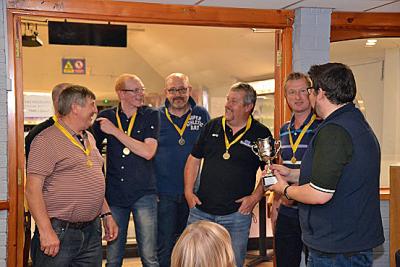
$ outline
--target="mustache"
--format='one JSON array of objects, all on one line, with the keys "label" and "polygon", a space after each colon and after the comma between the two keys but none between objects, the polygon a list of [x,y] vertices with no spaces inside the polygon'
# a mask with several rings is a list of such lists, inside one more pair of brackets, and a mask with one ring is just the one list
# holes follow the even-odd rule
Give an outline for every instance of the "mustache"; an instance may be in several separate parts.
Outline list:
[{"label": "mustache", "polygon": [[174,97],[173,100],[174,101],[180,100],[184,101],[184,97]]}]

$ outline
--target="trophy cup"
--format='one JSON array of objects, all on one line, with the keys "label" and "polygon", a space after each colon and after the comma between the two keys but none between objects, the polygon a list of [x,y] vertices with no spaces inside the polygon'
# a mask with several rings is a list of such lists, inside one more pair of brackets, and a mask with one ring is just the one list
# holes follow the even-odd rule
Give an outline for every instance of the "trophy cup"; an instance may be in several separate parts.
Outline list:
[{"label": "trophy cup", "polygon": [[266,188],[276,183],[277,181],[276,176],[273,175],[270,169],[271,161],[277,157],[279,152],[281,148],[281,141],[275,141],[271,136],[267,138],[258,138],[252,147],[252,151],[259,157],[260,161],[264,161],[266,164],[266,175],[261,178],[263,182],[264,187]]}]

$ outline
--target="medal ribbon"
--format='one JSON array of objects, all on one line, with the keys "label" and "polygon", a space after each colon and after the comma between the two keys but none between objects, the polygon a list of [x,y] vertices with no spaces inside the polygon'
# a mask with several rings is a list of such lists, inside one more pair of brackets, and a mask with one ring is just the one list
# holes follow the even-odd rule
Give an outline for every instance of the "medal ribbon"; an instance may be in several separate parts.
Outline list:
[{"label": "medal ribbon", "polygon": [[[129,137],[130,136],[133,128],[137,113],[136,111],[131,117],[130,122],[126,133]],[[118,127],[121,131],[125,132],[122,126],[121,121],[119,115],[119,107],[117,107],[116,113],[116,117],[118,125]]]},{"label": "medal ribbon", "polygon": [[77,141],[64,127],[60,124],[58,120],[56,120],[54,124],[72,143],[83,151],[86,156],[88,156],[90,155],[91,147],[89,140],[88,143],[88,147],[85,149],[80,142]]},{"label": "medal ribbon", "polygon": [[226,120],[225,116],[223,116],[222,121],[222,125],[224,133],[224,137],[226,150],[227,153],[230,147],[231,146],[240,140],[243,136],[249,129],[251,126],[252,121],[252,117],[250,115],[247,121],[245,130],[239,135],[231,142],[229,142],[229,141],[226,134],[225,126]]},{"label": "medal ribbon", "polygon": [[179,128],[172,120],[167,108],[165,108],[165,111],[167,119],[169,120],[176,130],[182,139],[182,137],[183,135],[187,126],[189,120],[191,116],[191,112],[188,114],[182,127],[183,128]]},{"label": "medal ribbon", "polygon": [[299,145],[303,137],[308,129],[315,120],[317,115],[313,114],[309,122],[305,125],[295,143],[293,145],[293,140],[290,129],[290,123],[288,126],[288,130],[290,145],[292,149],[293,155],[294,158],[295,152],[296,152]]},{"label": "medal ribbon", "polygon": [[53,115],[52,118],[54,122],[57,122],[58,120],[57,116],[55,115]]}]

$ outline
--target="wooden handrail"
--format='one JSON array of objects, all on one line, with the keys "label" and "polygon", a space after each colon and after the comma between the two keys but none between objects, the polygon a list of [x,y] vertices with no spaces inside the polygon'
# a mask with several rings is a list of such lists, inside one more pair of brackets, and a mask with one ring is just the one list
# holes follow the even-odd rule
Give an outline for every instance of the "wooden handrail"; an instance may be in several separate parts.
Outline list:
[{"label": "wooden handrail", "polygon": [[400,166],[390,166],[390,211],[389,215],[390,219],[390,229],[389,227],[390,235],[390,267],[396,267],[395,258],[395,253],[400,247],[400,237],[398,233],[398,230],[400,226],[400,170]]},{"label": "wooden handrail", "polygon": [[0,201],[0,210],[9,210],[9,202],[7,201]]}]

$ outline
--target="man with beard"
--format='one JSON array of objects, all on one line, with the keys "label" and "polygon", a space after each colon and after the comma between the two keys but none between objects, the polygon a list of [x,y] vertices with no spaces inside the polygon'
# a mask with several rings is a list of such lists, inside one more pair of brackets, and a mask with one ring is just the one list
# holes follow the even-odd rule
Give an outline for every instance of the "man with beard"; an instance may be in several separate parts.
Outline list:
[{"label": "man with beard", "polygon": [[[284,195],[288,200],[292,199],[299,202],[299,215],[303,241],[309,249],[308,266],[372,266],[373,258],[372,249],[384,242],[379,195],[380,163],[380,149],[378,141],[363,115],[352,103],[356,95],[356,85],[352,71],[346,65],[339,63],[328,63],[321,65],[315,65],[310,68],[309,73],[313,85],[309,90],[311,104],[318,115],[324,120],[317,129],[303,158],[300,171],[277,165],[272,166],[279,181],[269,189]],[[299,181],[299,185],[290,184],[286,181]]]},{"label": "man with beard", "polygon": [[[188,158],[185,168],[184,187],[185,196],[190,209],[188,224],[201,220],[213,221],[225,227],[231,236],[237,266],[243,266],[247,249],[247,244],[251,222],[251,212],[263,195],[263,186],[261,181],[255,190],[256,172],[262,163],[252,151],[252,145],[259,138],[266,138],[271,136],[270,130],[251,116],[256,102],[256,91],[247,83],[237,83],[230,88],[225,106],[225,115],[212,120],[202,129],[200,136]],[[200,180],[200,185],[197,194],[193,192],[194,185],[202,160],[204,159]]]},{"label": "man with beard", "polygon": [[92,135],[86,131],[90,126],[97,111],[94,94],[85,87],[74,85],[63,90],[59,97],[58,108],[59,115],[53,125],[40,132],[32,142],[31,149],[28,160],[26,192],[26,198],[31,212],[36,224],[36,228],[31,245],[31,252],[34,266],[44,267],[49,266],[101,266],[102,253],[100,217],[102,218],[105,230],[105,240],[111,241],[117,238],[118,228],[112,216],[104,196],[105,186],[104,176],[102,172],[103,160],[95,145],[95,141]]},{"label": "man with beard", "polygon": [[93,126],[93,130],[100,152],[103,145],[103,140],[107,139],[106,197],[112,212],[119,226],[119,238],[107,245],[107,266],[121,266],[123,261],[130,215],[132,212],[135,225],[136,236],[139,252],[143,266],[158,267],[157,252],[157,206],[156,183],[152,158],[153,158],[157,150],[159,130],[159,111],[143,105],[145,88],[141,80],[136,75],[124,74],[116,79],[115,90],[120,102],[117,107],[103,110]]},{"label": "man with beard", "polygon": [[155,167],[159,200],[158,205],[158,252],[159,262],[161,267],[169,267],[172,250],[176,241],[186,227],[189,210],[183,192],[183,179],[184,167],[188,156],[202,128],[210,119],[208,112],[202,107],[196,105],[194,99],[190,96],[192,88],[187,75],[180,73],[172,73],[165,80],[165,96],[166,94],[165,106],[160,108],[161,120],[159,144],[155,160]]}]

